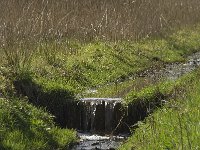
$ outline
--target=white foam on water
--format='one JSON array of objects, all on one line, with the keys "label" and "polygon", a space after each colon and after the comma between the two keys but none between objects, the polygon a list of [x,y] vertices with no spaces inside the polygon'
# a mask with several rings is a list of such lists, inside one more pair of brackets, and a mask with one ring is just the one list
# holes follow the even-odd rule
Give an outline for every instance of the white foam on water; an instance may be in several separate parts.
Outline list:
[{"label": "white foam on water", "polygon": [[81,140],[107,140],[111,139],[109,140],[114,139],[123,139],[127,138],[127,135],[125,135],[119,136],[121,135],[115,136],[111,136],[107,135],[103,136],[96,134],[82,133],[78,133],[78,137],[79,136]]}]

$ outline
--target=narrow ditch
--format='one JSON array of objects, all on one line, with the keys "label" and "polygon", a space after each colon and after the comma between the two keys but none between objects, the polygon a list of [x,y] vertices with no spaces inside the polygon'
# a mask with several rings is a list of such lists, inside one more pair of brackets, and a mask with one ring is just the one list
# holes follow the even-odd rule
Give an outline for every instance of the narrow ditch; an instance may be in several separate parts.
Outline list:
[{"label": "narrow ditch", "polygon": [[[165,99],[164,95],[158,95],[154,98],[154,102],[141,102],[139,101],[133,104],[129,104],[126,108],[122,103],[123,100],[120,98],[86,98],[80,99],[80,103],[83,107],[83,111],[81,112],[82,116],[81,120],[82,126],[79,130],[78,136],[81,138],[79,144],[74,146],[72,150],[79,150],[102,149],[115,149],[129,136],[130,132],[130,127],[143,119],[153,112],[153,110],[162,105],[162,100],[166,100]],[[188,57],[188,62],[184,63],[180,63],[168,64],[163,68],[159,70],[154,70],[153,73],[149,74],[143,77],[153,82],[158,82],[164,80],[175,80],[184,74],[188,73],[192,71],[200,65],[200,51]]]},{"label": "narrow ditch", "polygon": [[[55,116],[56,116],[55,120],[57,124],[64,128],[72,128],[77,130],[80,142],[76,145],[70,149],[76,150],[103,149],[115,149],[127,138],[130,133],[130,127],[142,120],[150,114],[156,108],[160,106],[162,102],[165,98],[164,95],[159,94],[155,97],[153,102],[149,101],[146,102],[142,101],[138,101],[125,107],[122,102],[123,100],[120,98],[83,98],[76,101],[75,102],[73,93],[60,89],[53,90],[45,93],[37,84],[33,81],[29,80],[20,80],[14,82],[15,87],[19,94],[26,95],[32,103],[38,106],[44,107],[48,110]],[[156,82],[169,79],[170,80],[175,80],[184,74],[189,73],[200,65],[200,51],[188,57],[188,62],[182,63],[167,64],[164,68],[159,70],[155,70],[150,74],[145,75],[144,78],[148,79],[149,81]],[[128,90],[134,89],[134,85]]]}]

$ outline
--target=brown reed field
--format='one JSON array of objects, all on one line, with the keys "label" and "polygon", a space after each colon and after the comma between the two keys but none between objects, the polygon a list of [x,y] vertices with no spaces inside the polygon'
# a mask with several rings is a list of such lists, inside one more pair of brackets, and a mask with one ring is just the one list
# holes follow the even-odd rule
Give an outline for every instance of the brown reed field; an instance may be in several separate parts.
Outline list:
[{"label": "brown reed field", "polygon": [[13,43],[13,41],[26,41],[28,39],[33,41],[30,43],[43,39],[49,39],[58,40],[62,38],[75,39],[86,41],[91,41],[96,39],[117,41],[122,40],[135,40],[153,35],[162,36],[164,32],[168,31],[173,28],[177,28],[181,26],[193,25],[199,22],[200,4],[200,0],[80,0],[24,0],[0,0],[0,32],[1,46],[5,44]]}]

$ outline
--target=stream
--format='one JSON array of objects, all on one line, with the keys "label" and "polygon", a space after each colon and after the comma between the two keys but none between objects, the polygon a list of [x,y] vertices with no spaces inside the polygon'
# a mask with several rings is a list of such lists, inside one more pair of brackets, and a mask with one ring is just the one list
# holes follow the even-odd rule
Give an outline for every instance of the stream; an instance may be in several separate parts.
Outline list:
[{"label": "stream", "polygon": [[86,133],[78,133],[78,135],[80,138],[81,139],[79,144],[75,146],[72,150],[103,150],[108,150],[115,149],[120,146],[125,139],[127,139],[128,136],[126,135],[110,136],[101,136],[96,134]]},{"label": "stream", "polygon": [[[122,98],[82,98],[77,105],[81,105],[84,109],[81,112],[80,119],[80,123],[81,129],[78,130],[78,135],[80,142],[71,149],[74,150],[108,150],[117,149],[123,142],[123,141],[127,139],[129,135],[126,125],[120,126],[119,125],[123,117],[123,110],[121,110],[121,106]],[[200,65],[200,51],[188,57],[188,62],[184,63],[178,63],[168,64],[163,68],[159,70],[154,70],[153,73],[147,75],[143,78],[147,78],[152,81],[171,80],[175,80],[184,74],[188,73],[192,71]],[[99,91],[94,91],[97,92]]]}]

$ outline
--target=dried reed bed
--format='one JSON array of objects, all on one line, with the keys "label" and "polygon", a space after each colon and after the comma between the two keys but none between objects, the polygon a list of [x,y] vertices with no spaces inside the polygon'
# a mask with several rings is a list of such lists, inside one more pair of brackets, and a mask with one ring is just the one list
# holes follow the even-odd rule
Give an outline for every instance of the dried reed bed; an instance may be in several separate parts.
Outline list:
[{"label": "dried reed bed", "polygon": [[55,39],[57,40],[64,37],[88,41],[96,39],[113,40],[111,41],[122,40],[133,40],[152,35],[161,35],[163,30],[165,29],[197,23],[200,19],[199,15],[200,11],[200,0],[33,0],[0,0],[0,31],[1,43],[13,43],[15,41],[23,41],[29,39],[38,41],[40,39]]}]

